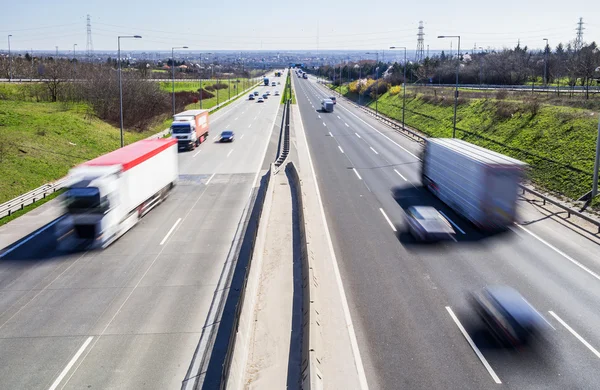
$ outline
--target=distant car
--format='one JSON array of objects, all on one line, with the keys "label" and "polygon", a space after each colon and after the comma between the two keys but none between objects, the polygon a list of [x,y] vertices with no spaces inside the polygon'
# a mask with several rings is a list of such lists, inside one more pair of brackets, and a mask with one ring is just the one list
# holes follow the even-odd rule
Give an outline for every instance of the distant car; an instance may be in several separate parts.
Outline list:
[{"label": "distant car", "polygon": [[268,91],[264,92],[268,95],[270,95],[270,91]]},{"label": "distant car", "polygon": [[265,100],[261,97],[259,97],[257,101],[257,103],[263,103],[264,101]]},{"label": "distant car", "polygon": [[336,104],[336,97],[335,96],[332,96],[328,98],[333,101],[334,104]]},{"label": "distant car", "polygon": [[262,95],[263,99],[268,99],[268,95],[269,94],[265,93]]},{"label": "distant car", "polygon": [[277,82],[277,85],[280,85],[280,82]]},{"label": "distant car", "polygon": [[234,132],[230,130],[226,130],[221,133],[219,142],[233,142],[234,138]]},{"label": "distant car", "polygon": [[406,220],[410,233],[418,240],[428,240],[445,239],[453,237],[455,232],[449,222],[434,207],[428,206],[412,206],[406,209]]},{"label": "distant car", "polygon": [[259,96],[259,92],[258,91],[254,91],[254,95],[257,96]]},{"label": "distant car", "polygon": [[274,95],[277,96],[279,96],[279,91],[275,91]]},{"label": "distant car", "polygon": [[273,82],[272,81],[271,86],[276,86],[276,84],[277,83]]},{"label": "distant car", "polygon": [[502,286],[491,286],[471,295],[471,304],[488,329],[502,345],[518,348],[530,344],[534,341],[543,341],[545,331],[549,330],[549,325],[539,312],[519,293],[510,287]]},{"label": "distant car", "polygon": [[248,99],[250,100],[254,100],[255,99],[254,94],[250,94]]}]

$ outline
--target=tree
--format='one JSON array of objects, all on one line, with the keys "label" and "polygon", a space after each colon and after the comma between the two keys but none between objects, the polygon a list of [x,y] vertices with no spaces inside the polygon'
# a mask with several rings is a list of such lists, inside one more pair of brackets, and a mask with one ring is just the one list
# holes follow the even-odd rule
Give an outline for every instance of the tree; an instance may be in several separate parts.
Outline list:
[{"label": "tree", "polygon": [[66,69],[69,68],[68,62],[60,60],[54,60],[48,62],[44,65],[42,70],[44,82],[48,90],[51,102],[56,102],[63,91],[63,84],[68,77],[68,73]]}]

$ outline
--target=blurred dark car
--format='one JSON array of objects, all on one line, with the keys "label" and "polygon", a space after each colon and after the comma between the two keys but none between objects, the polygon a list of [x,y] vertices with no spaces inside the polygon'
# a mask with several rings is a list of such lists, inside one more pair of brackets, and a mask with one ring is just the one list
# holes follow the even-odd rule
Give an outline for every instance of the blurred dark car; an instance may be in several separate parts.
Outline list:
[{"label": "blurred dark car", "polygon": [[439,240],[452,238],[454,236],[455,232],[450,224],[434,207],[428,206],[411,206],[406,209],[406,220],[410,233],[418,240]]},{"label": "blurred dark car", "polygon": [[485,287],[484,289],[472,295],[472,305],[488,329],[501,345],[519,348],[531,344],[536,340],[540,340],[549,326],[546,321],[520,293],[510,287],[502,286]]},{"label": "blurred dark car", "polygon": [[233,142],[234,138],[234,132],[230,130],[226,130],[221,133],[220,140],[218,141],[223,142]]}]

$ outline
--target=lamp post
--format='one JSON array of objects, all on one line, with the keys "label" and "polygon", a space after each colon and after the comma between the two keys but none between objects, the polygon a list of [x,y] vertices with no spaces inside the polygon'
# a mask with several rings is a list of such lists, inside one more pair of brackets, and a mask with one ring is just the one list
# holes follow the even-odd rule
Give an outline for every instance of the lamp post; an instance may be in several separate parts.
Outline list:
[{"label": "lamp post", "polygon": [[13,81],[12,80],[12,60],[10,43],[10,39],[12,36],[12,34],[9,34],[8,37],[8,44],[9,62],[9,82]]},{"label": "lamp post", "polygon": [[[200,77],[200,109],[202,109],[202,97],[203,93],[202,88],[202,77]],[[201,53],[200,54],[200,67],[202,70],[202,57],[203,53]],[[211,52],[209,53],[204,53],[206,55],[212,54]]]},{"label": "lamp post", "polygon": [[480,68],[480,76],[479,74],[480,81],[480,85],[484,84],[483,83],[483,59],[481,55],[482,53],[483,55],[483,47],[478,47],[480,50],[480,58],[479,62]]},{"label": "lamp post", "polygon": [[172,62],[171,66],[172,70],[172,106],[173,116],[175,116],[175,69],[174,50],[177,49],[186,49],[189,47],[185,46],[182,46],[178,47],[172,47],[172,58],[171,56]]},{"label": "lamp post", "polygon": [[547,38],[543,38],[546,44],[544,49],[545,53],[544,62],[544,86],[547,87],[547,62],[549,47]]},{"label": "lamp post", "polygon": [[123,119],[123,105],[122,84],[121,66],[120,47],[120,40],[121,38],[125,39],[130,38],[140,39],[143,38],[139,35],[134,35],[132,36],[118,36],[118,75],[119,85],[120,107],[120,131],[121,147],[125,146],[124,145]]},{"label": "lamp post", "polygon": [[404,64],[403,69],[404,67],[403,78],[403,98],[402,119],[402,127],[404,130],[405,126],[405,113],[406,91],[406,78],[407,56],[407,51],[406,47],[399,47],[393,46],[389,48],[392,49],[404,49]]},{"label": "lamp post", "polygon": [[75,79],[76,73],[76,48],[77,44],[73,44],[73,79]]},{"label": "lamp post", "polygon": [[455,138],[456,130],[457,105],[458,93],[459,95],[458,88],[459,75],[460,59],[460,36],[457,35],[453,36],[445,36],[441,35],[443,36],[438,36],[438,38],[458,38],[458,48],[456,75],[456,80],[455,95],[453,125],[453,133],[452,137]]},{"label": "lamp post", "polygon": [[376,116],[378,116],[378,73],[379,53],[378,51],[376,52],[368,52],[364,54],[376,55],[376,65],[375,69],[376,75],[376,99],[375,97],[376,103]]},{"label": "lamp post", "polygon": [[594,167],[593,182],[593,186],[591,198],[592,199],[597,195],[598,189],[598,171],[600,168],[600,115],[598,115],[599,116],[598,129],[598,133],[596,149],[595,163]]}]

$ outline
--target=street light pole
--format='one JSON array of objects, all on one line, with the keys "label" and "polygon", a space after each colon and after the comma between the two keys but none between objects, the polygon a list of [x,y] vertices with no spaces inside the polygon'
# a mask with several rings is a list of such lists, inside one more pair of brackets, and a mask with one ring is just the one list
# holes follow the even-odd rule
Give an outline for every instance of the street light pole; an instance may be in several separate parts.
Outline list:
[{"label": "street light pole", "polygon": [[132,36],[118,36],[118,73],[119,87],[120,109],[120,133],[121,147],[125,146],[124,145],[124,141],[123,118],[123,105],[122,84],[121,66],[120,47],[120,38],[134,38],[139,39],[143,37],[136,35]]},{"label": "street light pole", "polygon": [[459,95],[458,86],[459,79],[460,57],[460,37],[461,36],[458,35],[454,36],[438,36],[438,38],[458,38],[458,49],[456,75],[456,82],[455,93],[454,106],[453,129],[453,133],[452,137],[455,138],[456,130],[457,107],[458,93]]},{"label": "street light pole", "polygon": [[74,44],[73,47],[73,79],[75,79],[76,73],[76,48],[77,44]]},{"label": "street light pole", "polygon": [[11,52],[10,39],[12,36],[12,34],[9,34],[8,37],[8,44],[9,62],[9,82],[13,81],[12,80],[12,57]]},{"label": "street light pole", "polygon": [[480,67],[480,76],[479,74],[480,81],[480,85],[484,84],[483,83],[483,57],[482,59],[483,49],[484,51],[483,47],[478,47],[480,50],[480,59],[479,63]]},{"label": "street light pole", "polygon": [[405,47],[397,47],[393,46],[389,48],[392,49],[404,49],[404,56],[403,77],[403,98],[402,119],[402,128],[405,129],[405,113],[406,91],[406,78],[407,56],[407,48]]},{"label": "street light pole", "polygon": [[547,38],[543,38],[543,39],[546,43],[546,45],[544,49],[545,53],[544,64],[544,86],[547,87],[547,62],[549,47]]},{"label": "street light pole", "polygon": [[596,152],[594,170],[593,181],[593,185],[591,199],[592,199],[597,195],[598,189],[598,176],[599,172],[598,171],[600,168],[600,111],[599,113],[598,130],[598,134],[596,148]]},{"label": "street light pole", "polygon": [[378,116],[378,65],[379,61],[378,56],[379,58],[379,53],[378,51],[376,52],[368,52],[364,54],[375,54],[376,56],[375,73],[376,71],[376,88],[375,86],[376,92],[376,98],[375,96],[376,104],[376,116]]},{"label": "street light pole", "polygon": [[172,47],[172,62],[171,66],[172,70],[172,108],[173,116],[175,116],[175,69],[174,50],[177,49],[186,49],[189,47],[185,46],[182,46],[178,47]]}]

